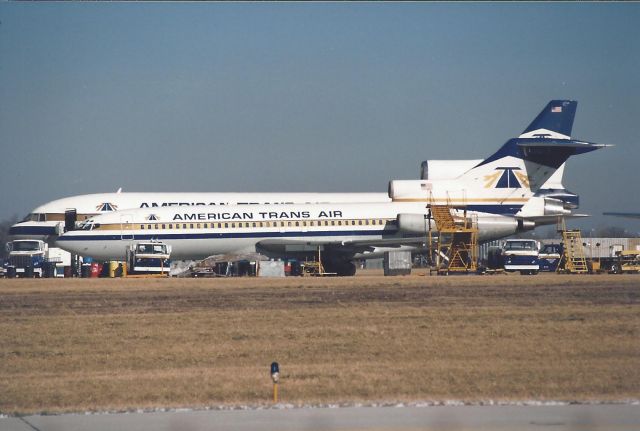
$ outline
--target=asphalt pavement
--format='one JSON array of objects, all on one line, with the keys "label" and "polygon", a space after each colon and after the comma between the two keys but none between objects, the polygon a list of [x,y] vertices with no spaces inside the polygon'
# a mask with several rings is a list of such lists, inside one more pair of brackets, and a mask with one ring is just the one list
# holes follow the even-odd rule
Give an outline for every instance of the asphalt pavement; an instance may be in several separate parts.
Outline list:
[{"label": "asphalt pavement", "polygon": [[372,431],[397,430],[445,430],[449,431],[468,430],[516,430],[520,431],[539,430],[563,431],[588,430],[626,431],[640,430],[640,404],[628,404],[512,406],[433,406],[310,408],[278,408],[243,410],[213,410],[136,413],[39,415],[0,418],[0,431],[74,431],[79,430],[106,431],[119,430],[148,431],[181,430],[185,431],[214,430],[254,431],[325,430],[368,430]]}]

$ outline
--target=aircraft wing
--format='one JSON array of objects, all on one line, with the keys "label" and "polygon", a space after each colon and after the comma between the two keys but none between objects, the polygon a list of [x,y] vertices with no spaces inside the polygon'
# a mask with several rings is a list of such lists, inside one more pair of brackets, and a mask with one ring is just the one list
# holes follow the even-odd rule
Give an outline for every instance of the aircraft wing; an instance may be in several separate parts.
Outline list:
[{"label": "aircraft wing", "polygon": [[603,215],[614,216],[620,217],[631,218],[640,219],[640,213],[635,213],[615,212],[603,212]]},{"label": "aircraft wing", "polygon": [[316,251],[320,245],[325,249],[330,249],[334,252],[338,252],[346,254],[351,254],[360,253],[366,251],[372,251],[377,247],[400,247],[406,245],[419,245],[426,242],[426,237],[411,237],[401,238],[396,238],[373,239],[367,240],[354,240],[340,241],[319,239],[315,240],[277,239],[271,239],[258,242],[256,246],[258,250],[270,251],[280,253],[287,252],[303,252]]}]

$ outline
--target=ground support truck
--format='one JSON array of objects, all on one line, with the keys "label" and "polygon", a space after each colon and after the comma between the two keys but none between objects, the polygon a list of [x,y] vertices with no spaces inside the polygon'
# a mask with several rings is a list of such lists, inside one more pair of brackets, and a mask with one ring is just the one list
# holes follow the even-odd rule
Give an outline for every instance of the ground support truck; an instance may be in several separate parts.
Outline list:
[{"label": "ground support truck", "polygon": [[509,239],[504,242],[502,249],[503,269],[508,272],[514,272],[519,271],[522,275],[536,274],[540,271],[539,260],[540,242],[530,239]]},{"label": "ground support truck", "polygon": [[62,266],[66,266],[70,265],[71,257],[69,253],[59,248],[51,248],[44,241],[38,240],[15,240],[6,244],[6,248],[9,253],[8,257],[3,264],[5,276],[10,278],[17,277],[52,277],[62,273]]}]

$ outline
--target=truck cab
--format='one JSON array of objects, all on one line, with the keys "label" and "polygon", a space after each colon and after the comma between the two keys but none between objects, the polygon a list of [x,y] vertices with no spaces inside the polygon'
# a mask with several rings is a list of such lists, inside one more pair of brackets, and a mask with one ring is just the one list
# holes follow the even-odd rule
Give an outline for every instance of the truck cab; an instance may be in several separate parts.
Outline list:
[{"label": "truck cab", "polygon": [[141,242],[130,244],[127,248],[127,267],[130,272],[140,274],[168,274],[170,267],[170,260],[171,246],[159,241],[151,241],[147,242]]},{"label": "truck cab", "polygon": [[542,248],[539,253],[539,270],[549,272],[555,272],[557,269],[563,254],[563,248],[562,244],[553,243],[551,244],[545,244]]},{"label": "truck cab", "polygon": [[43,265],[48,246],[43,240],[23,239],[20,240],[14,240],[6,244],[6,248],[9,253],[8,259],[4,263],[6,274],[10,277],[14,276],[31,277],[43,277]]},{"label": "truck cab", "polygon": [[530,239],[508,239],[503,244],[502,249],[502,253],[505,271],[512,272],[518,271],[522,274],[536,274],[540,271],[539,260],[540,242]]}]

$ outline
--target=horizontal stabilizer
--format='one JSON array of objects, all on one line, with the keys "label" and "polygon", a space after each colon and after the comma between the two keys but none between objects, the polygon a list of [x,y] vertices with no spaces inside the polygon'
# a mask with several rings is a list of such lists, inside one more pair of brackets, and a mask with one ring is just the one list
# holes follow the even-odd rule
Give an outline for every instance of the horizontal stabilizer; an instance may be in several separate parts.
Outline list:
[{"label": "horizontal stabilizer", "polygon": [[526,148],[568,148],[585,149],[585,151],[577,152],[576,154],[587,152],[602,148],[614,146],[611,144],[602,144],[592,143],[574,140],[552,140],[546,139],[542,140],[534,139],[531,140],[527,139],[518,139],[516,143],[518,146]]},{"label": "horizontal stabilizer", "polygon": [[636,213],[618,212],[603,212],[603,215],[612,216],[622,217],[629,218],[633,218],[640,219],[640,213]]},{"label": "horizontal stabilizer", "polygon": [[611,146],[612,145],[591,143],[582,141],[572,140],[540,139],[519,138],[513,140],[517,147],[522,150],[521,159],[556,168],[561,166],[570,156],[587,153],[599,149]]},{"label": "horizontal stabilizer", "polygon": [[535,222],[537,226],[544,225],[552,224],[557,222],[559,218],[569,219],[570,218],[585,218],[591,216],[587,214],[568,214],[560,216],[556,215],[531,216],[524,217],[524,220]]}]

